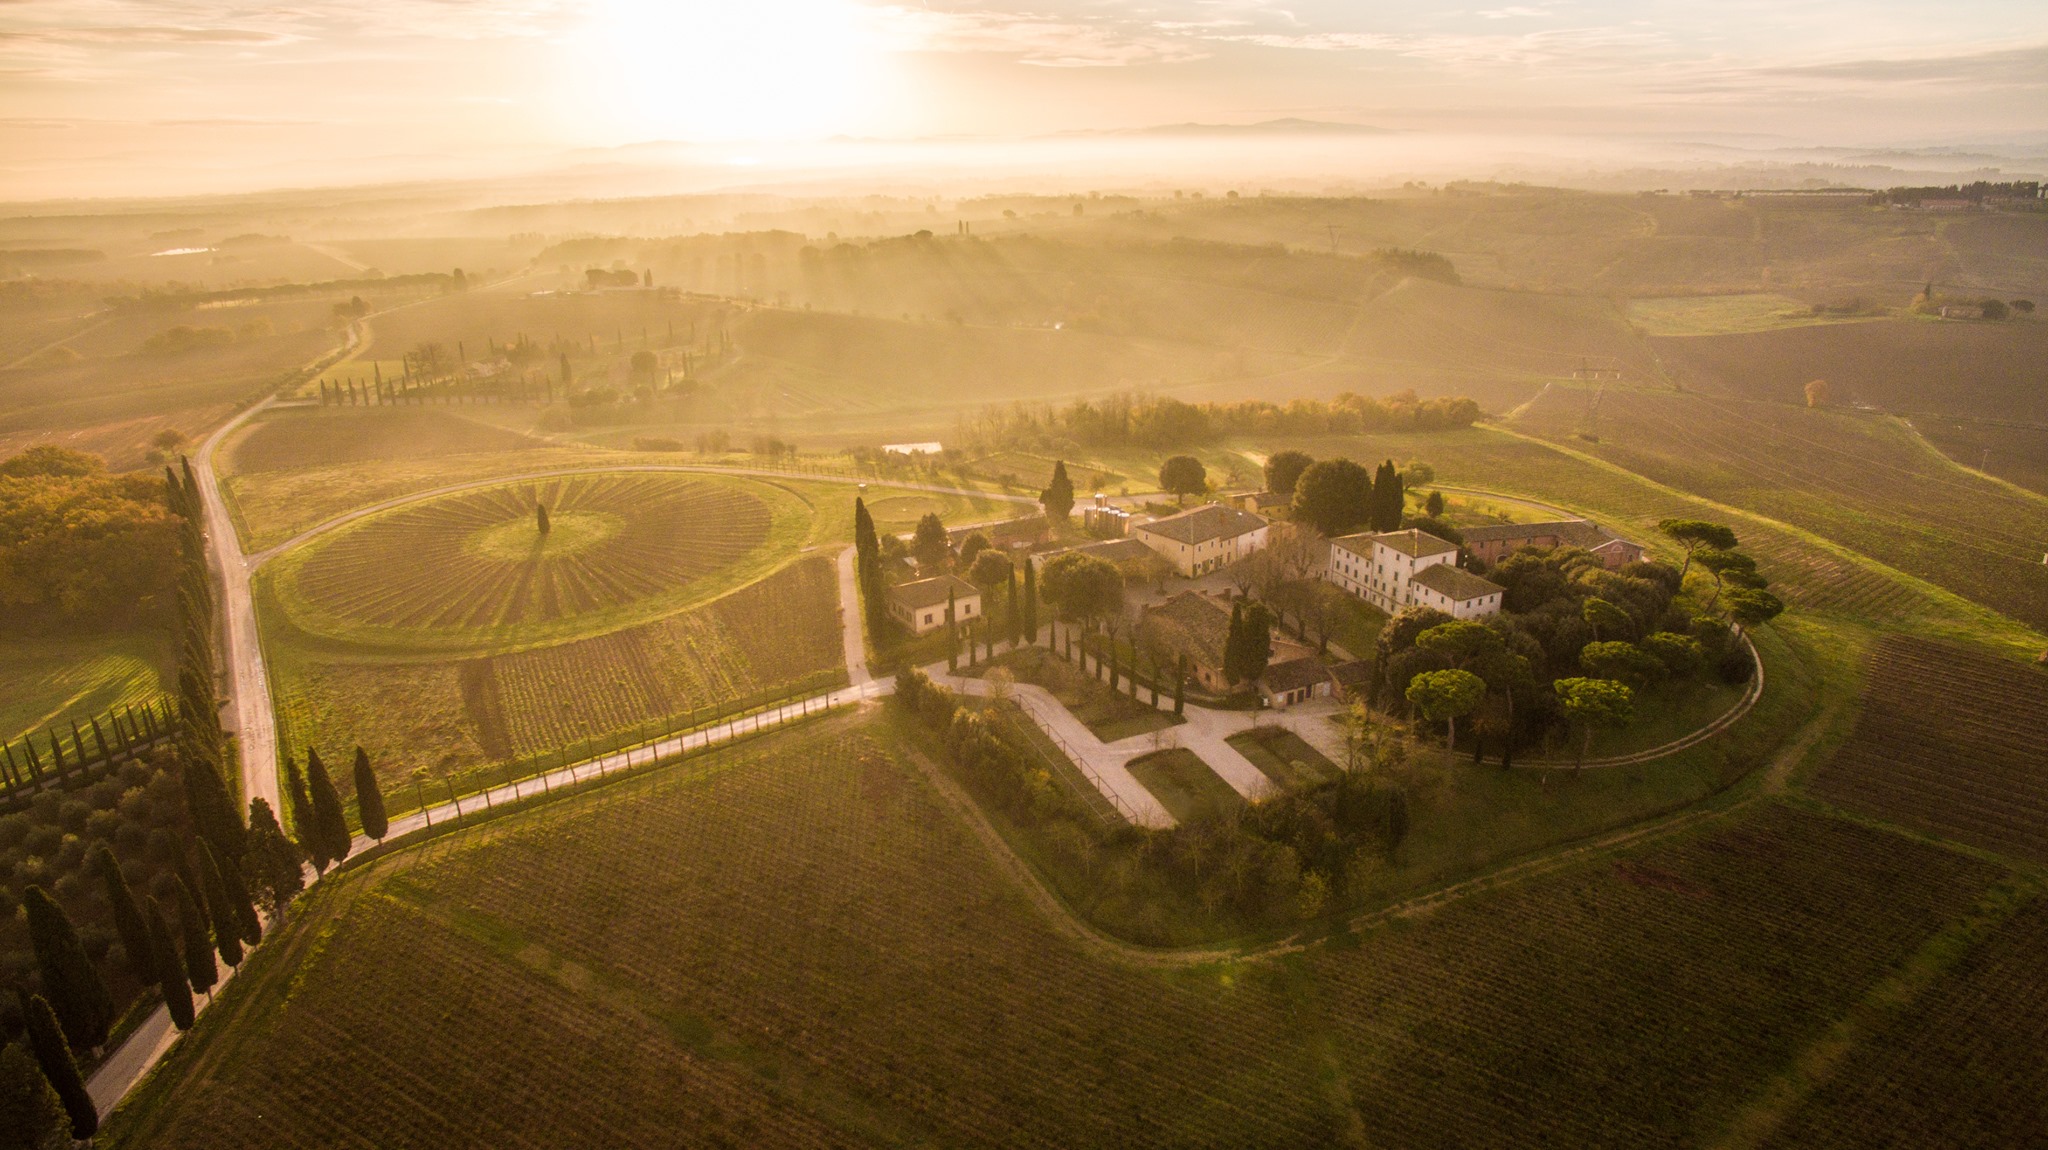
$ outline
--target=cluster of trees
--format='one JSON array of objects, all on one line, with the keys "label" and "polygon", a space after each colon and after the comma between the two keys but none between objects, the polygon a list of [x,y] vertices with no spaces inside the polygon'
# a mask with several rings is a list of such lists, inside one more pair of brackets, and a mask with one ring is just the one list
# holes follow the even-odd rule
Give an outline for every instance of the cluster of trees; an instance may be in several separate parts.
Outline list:
[{"label": "cluster of trees", "polygon": [[112,475],[99,458],[52,446],[40,446],[0,463],[0,606],[22,624],[71,628],[123,625],[160,618],[177,574],[178,525],[156,484],[147,475]]},{"label": "cluster of trees", "polygon": [[1295,400],[1283,405],[1264,400],[1194,404],[1171,398],[1120,394],[1097,400],[1080,400],[1066,407],[1018,405],[989,409],[962,423],[962,440],[978,450],[1018,447],[1035,450],[1055,450],[1066,444],[1167,449],[1207,443],[1228,435],[1297,436],[1447,430],[1468,427],[1483,414],[1478,404],[1468,397],[1419,398],[1411,389],[1378,398],[1347,393],[1330,400]]},{"label": "cluster of trees", "polygon": [[612,287],[616,288],[653,287],[651,269],[639,274],[629,269],[610,270],[592,267],[585,270],[585,278],[587,286],[590,290]]},{"label": "cluster of trees", "polygon": [[1424,464],[1411,464],[1405,470],[1386,459],[1370,474],[1362,465],[1342,457],[1315,462],[1299,451],[1275,454],[1282,465],[1275,470],[1269,460],[1268,482],[1283,482],[1292,496],[1291,515],[1294,521],[1310,526],[1330,538],[1363,530],[1392,531],[1403,527],[1407,486],[1412,482],[1428,482],[1435,474]]},{"label": "cluster of trees", "polygon": [[164,356],[184,354],[189,352],[230,346],[236,342],[236,334],[232,329],[212,326],[177,325],[146,338],[139,350],[143,355]]},{"label": "cluster of trees", "polygon": [[[286,762],[286,793],[291,801],[291,818],[298,849],[314,866],[316,873],[324,873],[328,866],[346,859],[352,850],[353,841],[343,800],[316,749],[308,748],[306,771],[302,774],[291,760]],[[382,790],[366,751],[359,745],[354,750],[353,778],[359,817],[365,835],[380,842],[389,832],[389,822]]]},{"label": "cluster of trees", "polygon": [[1957,185],[1941,186],[1895,187],[1874,193],[1871,202],[1878,205],[1894,204],[1915,205],[1926,199],[1965,199],[1980,204],[1987,198],[2033,199],[2039,198],[2041,185],[2034,181],[1993,182],[1987,181],[1976,181]]},{"label": "cluster of trees", "polygon": [[[303,885],[299,851],[284,834],[268,804],[256,799],[245,824],[223,781],[225,746],[213,684],[215,604],[207,575],[197,480],[188,466],[165,470],[164,501],[178,521],[178,694],[173,745],[124,764],[119,775],[86,785],[83,799],[43,793],[30,810],[54,810],[57,826],[84,832],[84,837],[59,836],[51,852],[48,832],[29,821],[14,823],[38,865],[13,871],[54,883],[29,882],[21,894],[35,963],[22,988],[43,994],[73,1051],[102,1047],[119,1011],[109,984],[114,941],[81,937],[68,904],[87,916],[111,919],[121,958],[121,973],[135,990],[155,985],[179,1029],[193,1023],[193,993],[210,991],[220,974],[215,958],[231,967],[242,962],[243,947],[263,937],[255,905],[262,902],[276,918]],[[130,880],[145,882],[147,893],[138,899]]]},{"label": "cluster of trees", "polygon": [[[1598,728],[1628,723],[1640,692],[1662,683],[1684,683],[1710,674],[1732,685],[1747,681],[1755,667],[1738,629],[1767,621],[1783,610],[1724,525],[1691,520],[1667,520],[1662,529],[1689,552],[1682,566],[1647,561],[1609,572],[1598,559],[1576,548],[1520,549],[1492,569],[1488,576],[1505,588],[1506,612],[1482,621],[1458,620],[1433,609],[1413,607],[1397,612],[1380,634],[1373,695],[1384,706],[1404,701],[1418,718],[1443,724],[1454,748],[1460,719],[1471,721],[1474,761],[1483,758],[1488,740],[1496,741],[1508,766],[1516,749],[1566,727],[1582,735],[1581,755]],[[1714,576],[1704,604],[1678,595],[1695,565]]]}]

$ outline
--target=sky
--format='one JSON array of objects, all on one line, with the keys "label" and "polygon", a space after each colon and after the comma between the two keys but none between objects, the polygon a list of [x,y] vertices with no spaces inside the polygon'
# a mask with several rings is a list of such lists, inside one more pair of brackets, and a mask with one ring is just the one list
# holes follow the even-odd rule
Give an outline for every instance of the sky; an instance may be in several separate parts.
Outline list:
[{"label": "sky", "polygon": [[0,0],[0,200],[64,194],[133,195],[496,172],[568,152],[667,139],[736,149],[823,140],[1008,139],[1191,122],[1242,124],[1285,118],[1386,127],[1418,138],[1720,140],[1753,145],[1974,145],[2023,137],[2048,144],[2048,4],[2038,0],[1527,0],[1469,5],[1308,0],[1043,0],[1013,4],[839,0],[299,0],[261,6],[217,0]]}]

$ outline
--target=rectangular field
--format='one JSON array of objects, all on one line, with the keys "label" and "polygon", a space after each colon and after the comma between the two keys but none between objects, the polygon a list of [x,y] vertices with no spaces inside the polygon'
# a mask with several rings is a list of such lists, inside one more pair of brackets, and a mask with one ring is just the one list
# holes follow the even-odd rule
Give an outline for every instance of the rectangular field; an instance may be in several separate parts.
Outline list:
[{"label": "rectangular field", "polygon": [[1896,636],[1884,640],[1873,654],[1864,709],[1851,739],[1816,772],[1810,787],[1816,795],[1845,807],[1975,846],[2048,863],[2048,766],[2043,731],[2048,728],[2048,673],[2013,661],[1992,658],[1953,647]]},{"label": "rectangular field", "polygon": [[172,663],[169,639],[151,629],[134,633],[62,639],[16,639],[0,644],[0,730],[0,741],[13,741],[26,732],[40,734],[51,724],[62,726],[66,718],[95,716],[125,704],[137,705],[160,694]]},{"label": "rectangular field", "polygon": [[1182,748],[1172,748],[1133,759],[1128,765],[1131,774],[1150,791],[1178,822],[1182,824],[1220,817],[1243,807],[1244,799],[1207,764],[1193,752]]},{"label": "rectangular field", "polygon": [[[419,767],[431,783],[480,781],[509,761],[560,750],[579,758],[580,748],[697,710],[751,698],[832,672],[841,662],[836,573],[830,560],[811,556],[709,604],[645,625],[557,645],[477,658],[327,658],[283,640],[273,645],[272,666],[277,685],[281,745],[300,758],[310,744],[330,763],[346,763],[358,743],[371,753],[393,809],[409,809],[417,803],[410,772]],[[353,791],[344,771],[338,781],[347,800]]]}]

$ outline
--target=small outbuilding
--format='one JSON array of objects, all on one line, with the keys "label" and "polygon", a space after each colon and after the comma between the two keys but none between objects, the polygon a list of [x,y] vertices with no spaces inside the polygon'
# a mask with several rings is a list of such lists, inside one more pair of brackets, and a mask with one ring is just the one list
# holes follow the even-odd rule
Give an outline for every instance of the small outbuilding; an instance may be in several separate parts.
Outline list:
[{"label": "small outbuilding", "polygon": [[1312,655],[1270,664],[1259,682],[1260,691],[1269,707],[1281,709],[1316,698],[1324,698],[1333,695],[1334,683],[1329,667]]}]

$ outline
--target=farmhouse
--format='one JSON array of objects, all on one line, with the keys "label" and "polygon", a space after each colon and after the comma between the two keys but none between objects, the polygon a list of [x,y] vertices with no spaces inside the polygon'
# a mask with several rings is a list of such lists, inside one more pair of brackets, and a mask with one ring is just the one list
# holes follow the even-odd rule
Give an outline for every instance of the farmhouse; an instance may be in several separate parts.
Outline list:
[{"label": "farmhouse", "polygon": [[889,614],[916,635],[923,635],[948,624],[947,608],[949,597],[953,604],[953,620],[963,622],[980,617],[982,613],[981,591],[973,584],[950,574],[896,585],[890,588],[887,596]]},{"label": "farmhouse", "polygon": [[1231,497],[1236,506],[1242,510],[1269,516],[1274,516],[1285,512],[1291,504],[1291,496],[1269,491],[1260,491]]},{"label": "farmhouse", "polygon": [[1266,546],[1269,521],[1260,515],[1217,504],[1209,504],[1136,526],[1132,534],[1164,558],[1183,577],[1193,578],[1215,571]]},{"label": "farmhouse", "polygon": [[1463,529],[1464,545],[1468,553],[1491,565],[1523,547],[1551,548],[1569,546],[1585,550],[1600,558],[1606,570],[1615,570],[1642,559],[1645,551],[1640,545],[1613,535],[1598,525],[1585,520],[1565,520],[1538,523],[1493,525]]},{"label": "farmhouse", "polygon": [[1364,533],[1333,539],[1325,576],[1329,581],[1390,614],[1408,606],[1428,606],[1459,618],[1475,618],[1499,613],[1504,588],[1454,566],[1458,545],[1415,529],[1380,534]]},{"label": "farmhouse", "polygon": [[[1195,590],[1178,592],[1163,603],[1145,608],[1139,623],[1140,644],[1169,660],[1186,656],[1192,677],[1204,690],[1216,694],[1226,694],[1232,687],[1223,670],[1224,651],[1229,632],[1231,612],[1229,608]],[[1312,656],[1309,648],[1274,635],[1269,666]]]}]

